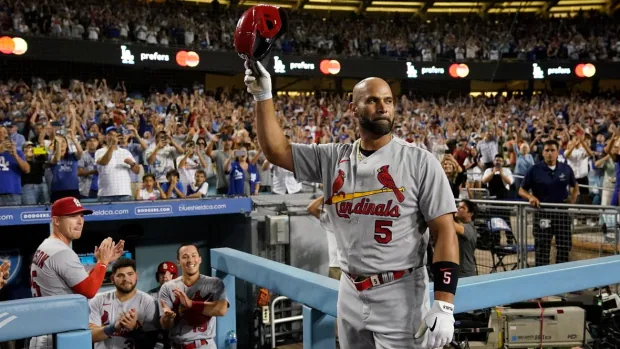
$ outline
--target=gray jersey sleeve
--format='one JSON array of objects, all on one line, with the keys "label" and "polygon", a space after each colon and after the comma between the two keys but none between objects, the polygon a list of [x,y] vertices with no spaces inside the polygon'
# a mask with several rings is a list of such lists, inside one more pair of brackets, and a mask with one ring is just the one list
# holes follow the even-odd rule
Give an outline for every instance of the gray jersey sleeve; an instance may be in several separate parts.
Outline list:
[{"label": "gray jersey sleeve", "polygon": [[157,302],[158,312],[160,316],[164,314],[161,302],[162,300],[166,306],[170,309],[174,308],[173,307],[173,295],[171,289],[168,285],[169,284],[165,284],[160,288],[159,295]]},{"label": "gray jersey sleeve", "polygon": [[144,331],[153,331],[159,328],[158,308],[156,304],[157,300],[149,295],[145,293],[143,301],[141,304],[142,317],[144,321],[142,325]]},{"label": "gray jersey sleeve", "polygon": [[212,290],[213,294],[213,301],[224,300],[228,301],[227,296],[225,290],[224,283],[220,280],[218,279],[216,284],[214,285]]},{"label": "gray jersey sleeve", "polygon": [[431,221],[443,215],[456,212],[456,206],[453,194],[447,177],[438,160],[428,152],[421,162],[418,170],[419,186],[419,200],[420,210],[426,222]]},{"label": "gray jersey sleeve", "polygon": [[67,249],[59,252],[53,255],[48,262],[50,267],[69,287],[73,287],[87,278],[88,274],[85,270],[83,265],[80,263],[79,258],[72,250]]},{"label": "gray jersey sleeve", "polygon": [[92,324],[98,326],[102,326],[101,319],[101,308],[102,300],[103,296],[98,295],[88,301],[89,307],[89,324]]},{"label": "gray jersey sleeve", "polygon": [[301,181],[307,181],[315,183],[323,183],[323,179],[327,172],[333,172],[339,158],[343,149],[342,145],[332,143],[328,144],[300,144],[294,143],[292,147],[293,164],[295,177]]}]

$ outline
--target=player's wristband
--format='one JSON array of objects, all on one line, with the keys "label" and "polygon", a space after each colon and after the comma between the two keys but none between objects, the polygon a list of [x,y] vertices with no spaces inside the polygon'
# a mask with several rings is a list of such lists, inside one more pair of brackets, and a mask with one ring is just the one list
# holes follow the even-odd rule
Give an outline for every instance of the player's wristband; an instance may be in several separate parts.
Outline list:
[{"label": "player's wristband", "polygon": [[110,324],[104,328],[104,332],[108,337],[112,337],[113,333],[116,331],[115,328],[114,324]]},{"label": "player's wristband", "polygon": [[458,279],[459,265],[453,262],[445,261],[440,261],[432,264],[431,268],[434,278],[434,291],[440,291],[450,293],[454,295],[456,292],[458,283]]},{"label": "player's wristband", "polygon": [[263,101],[267,100],[272,99],[272,92],[270,91],[264,91],[266,92],[262,92],[254,94],[253,96],[256,102],[257,101]]},{"label": "player's wristband", "polygon": [[192,304],[191,309],[195,311],[201,312],[204,310],[205,304],[204,302],[198,301],[192,301]]}]

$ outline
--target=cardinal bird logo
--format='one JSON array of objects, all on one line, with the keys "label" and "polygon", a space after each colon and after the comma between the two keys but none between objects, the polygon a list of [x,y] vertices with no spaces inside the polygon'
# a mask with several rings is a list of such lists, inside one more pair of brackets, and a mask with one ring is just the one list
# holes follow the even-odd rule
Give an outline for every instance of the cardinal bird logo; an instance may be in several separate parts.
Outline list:
[{"label": "cardinal bird logo", "polygon": [[107,325],[109,320],[109,315],[107,311],[104,311],[102,316],[101,319],[101,324],[103,325]]},{"label": "cardinal bird logo", "polygon": [[393,191],[395,195],[397,200],[402,203],[405,199],[404,195],[396,185],[392,177],[388,171],[389,165],[384,165],[377,171],[379,172],[377,176],[379,182],[383,185],[385,189],[389,189]]},{"label": "cardinal bird logo", "polygon": [[[344,184],[345,174],[343,170],[339,169],[338,174],[335,179],[332,185],[332,197],[338,195],[344,196],[343,195],[345,194],[341,191],[340,191]],[[327,200],[327,204],[331,204],[331,198]]]}]

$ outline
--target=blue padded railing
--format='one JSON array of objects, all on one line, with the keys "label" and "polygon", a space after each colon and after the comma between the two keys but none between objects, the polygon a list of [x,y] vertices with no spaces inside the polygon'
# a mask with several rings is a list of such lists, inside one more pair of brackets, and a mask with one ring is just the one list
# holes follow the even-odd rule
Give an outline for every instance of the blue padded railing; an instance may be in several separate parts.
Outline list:
[{"label": "blue padded railing", "polygon": [[56,349],[88,349],[92,348],[91,332],[88,328],[88,320],[89,310],[87,298],[77,295],[68,295],[66,296],[59,296],[24,299],[0,302],[0,342],[23,339],[50,334],[56,334]]},{"label": "blue padded railing", "polygon": [[[217,346],[223,348],[226,335],[230,330],[236,330],[235,284],[236,277],[303,304],[303,349],[314,349],[319,348],[330,349],[335,348],[335,321],[338,290],[338,281],[320,275],[228,248],[211,249],[212,275],[222,279],[226,288],[227,296],[231,304],[226,316],[217,318]],[[462,312],[485,308],[607,285],[620,282],[620,255],[600,258],[465,278],[460,280],[455,301],[456,312]],[[431,284],[431,300],[433,294]]]}]

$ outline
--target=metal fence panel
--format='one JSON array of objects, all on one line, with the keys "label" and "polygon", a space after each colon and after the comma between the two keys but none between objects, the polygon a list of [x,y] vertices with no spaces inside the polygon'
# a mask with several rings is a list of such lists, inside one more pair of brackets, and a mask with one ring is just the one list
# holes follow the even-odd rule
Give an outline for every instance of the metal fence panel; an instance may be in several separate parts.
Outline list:
[{"label": "metal fence panel", "polygon": [[618,209],[614,207],[587,205],[557,205],[553,207],[546,205],[536,209],[528,207],[524,208],[525,234],[526,238],[523,252],[526,256],[527,266],[538,266],[594,258],[616,254],[618,250],[617,240],[618,224]]}]

